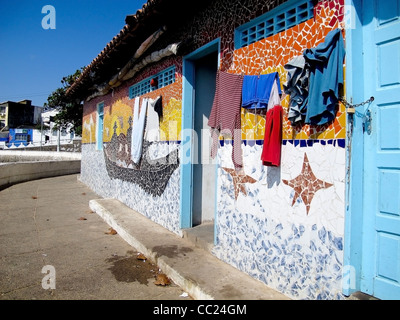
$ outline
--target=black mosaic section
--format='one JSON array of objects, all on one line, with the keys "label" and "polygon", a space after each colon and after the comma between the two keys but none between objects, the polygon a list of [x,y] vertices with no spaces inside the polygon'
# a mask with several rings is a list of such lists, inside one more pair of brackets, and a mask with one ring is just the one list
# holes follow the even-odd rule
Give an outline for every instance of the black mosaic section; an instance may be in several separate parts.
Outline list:
[{"label": "black mosaic section", "polygon": [[179,149],[173,151],[165,157],[151,161],[147,152],[152,142],[143,141],[143,145],[142,156],[139,163],[134,163],[131,159],[131,139],[132,127],[129,128],[126,136],[122,133],[118,135],[116,133],[116,126],[114,126],[114,133],[110,142],[105,145],[104,150],[104,154],[107,172],[110,178],[114,179],[118,179],[136,184],[149,194],[155,196],[160,196],[164,192],[170,178],[173,173],[179,166]]},{"label": "black mosaic section", "polygon": [[220,0],[213,1],[205,9],[198,11],[192,19],[188,19],[183,25],[171,25],[166,34],[158,41],[155,49],[162,49],[171,43],[184,41],[185,43],[189,43],[181,54],[184,55],[189,53],[217,38],[221,38],[222,65],[222,69],[227,70],[233,57],[234,45],[234,32],[237,27],[246,23],[286,2],[285,0]]}]

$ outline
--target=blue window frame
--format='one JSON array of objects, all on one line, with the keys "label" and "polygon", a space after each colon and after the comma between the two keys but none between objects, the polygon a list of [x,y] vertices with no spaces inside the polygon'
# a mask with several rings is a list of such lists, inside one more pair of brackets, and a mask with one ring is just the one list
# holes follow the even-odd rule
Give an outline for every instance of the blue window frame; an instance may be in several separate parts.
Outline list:
[{"label": "blue window frame", "polygon": [[235,32],[235,48],[238,49],[246,46],[286,30],[310,19],[314,17],[314,6],[312,0],[290,0],[282,5],[247,23],[237,28]]},{"label": "blue window frame", "polygon": [[[129,88],[129,95],[130,99],[137,97],[150,92],[156,89],[162,88],[175,82],[175,66],[172,66],[152,76],[145,79],[134,85]],[[152,79],[153,79],[157,79],[157,85],[152,87],[150,83]]]}]

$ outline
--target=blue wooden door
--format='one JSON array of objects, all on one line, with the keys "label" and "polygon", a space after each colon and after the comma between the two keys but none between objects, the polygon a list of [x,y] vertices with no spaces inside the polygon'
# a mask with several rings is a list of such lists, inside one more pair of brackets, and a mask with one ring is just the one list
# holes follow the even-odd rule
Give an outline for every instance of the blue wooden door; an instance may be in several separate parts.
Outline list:
[{"label": "blue wooden door", "polygon": [[400,0],[371,0],[363,1],[362,20],[363,28],[364,80],[364,94],[365,100],[374,95],[375,101],[363,111],[365,116],[364,123],[365,127],[364,138],[364,165],[363,212],[364,216],[363,227],[361,285],[361,291],[382,299],[400,299]]}]

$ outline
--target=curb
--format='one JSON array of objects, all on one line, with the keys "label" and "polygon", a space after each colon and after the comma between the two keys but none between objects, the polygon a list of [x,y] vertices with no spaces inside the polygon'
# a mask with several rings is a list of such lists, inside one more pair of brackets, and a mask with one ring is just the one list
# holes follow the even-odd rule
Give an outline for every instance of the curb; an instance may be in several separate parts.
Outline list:
[{"label": "curb", "polygon": [[[101,204],[103,201],[113,202],[117,201],[113,199],[102,199],[100,200],[93,200],[89,201],[89,207],[101,217],[111,227],[129,244],[143,254],[154,263],[175,283],[196,300],[214,300],[214,298],[203,291],[195,281],[187,279],[167,261],[156,252],[147,246],[140,240],[135,237],[132,233],[127,232],[129,222],[134,223],[134,225],[138,225],[137,221],[132,221],[135,220],[142,220],[140,224],[147,223],[155,223],[144,217],[135,216],[135,219],[131,217],[126,217],[126,220],[121,220],[117,218]],[[126,208],[129,212],[132,216],[132,209]],[[163,229],[162,232],[169,232],[160,226]],[[151,228],[157,228],[158,226],[156,225]],[[174,237],[174,234],[169,235]]]},{"label": "curb", "polygon": [[195,300],[291,300],[290,298],[270,288],[262,282],[224,262],[204,249],[197,246],[188,240],[179,236],[132,209],[115,199],[98,199],[89,201],[89,207],[95,212],[128,243],[158,266],[168,277],[185,291]]}]

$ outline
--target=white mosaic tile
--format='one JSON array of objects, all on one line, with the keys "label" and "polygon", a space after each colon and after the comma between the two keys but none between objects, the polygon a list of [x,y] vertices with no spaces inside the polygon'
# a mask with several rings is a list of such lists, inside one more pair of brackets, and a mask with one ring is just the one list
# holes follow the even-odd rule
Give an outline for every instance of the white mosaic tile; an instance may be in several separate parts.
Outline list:
[{"label": "white mosaic tile", "polygon": [[[221,167],[233,168],[230,145],[222,147],[219,152],[218,215],[217,238],[218,245],[213,249],[216,256],[289,296],[298,299],[342,299],[341,285],[343,258],[344,212],[344,202],[345,168],[344,164],[345,150],[329,145],[324,146],[316,144],[312,147],[300,148],[289,144],[282,147],[283,165],[279,168],[265,167],[260,164],[262,146],[243,146],[244,166],[245,174],[259,181],[253,184],[245,184],[247,196],[241,192],[235,201],[233,181]],[[323,189],[316,192],[310,206],[309,215],[300,196],[292,205],[295,192],[291,187],[283,183],[283,179],[292,180],[302,172],[304,152],[308,153],[310,165],[316,177],[333,185],[329,188]]]},{"label": "white mosaic tile", "polygon": [[137,185],[129,182],[118,179],[112,179],[108,176],[104,159],[103,151],[96,151],[94,144],[82,144],[82,158],[81,181],[86,184],[99,195],[105,198],[113,198],[117,199],[129,207],[142,214],[176,234],[181,235],[179,215],[180,209],[180,172],[179,168],[175,170],[170,178],[166,188],[161,196],[153,196],[147,193]]}]

